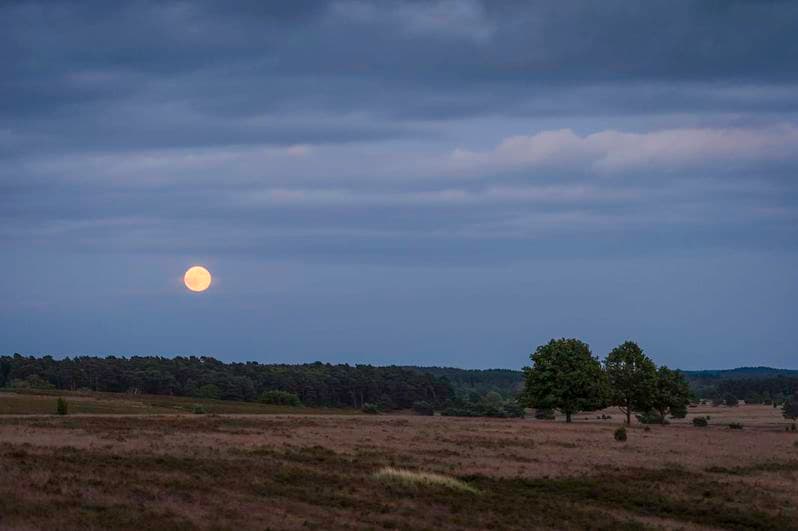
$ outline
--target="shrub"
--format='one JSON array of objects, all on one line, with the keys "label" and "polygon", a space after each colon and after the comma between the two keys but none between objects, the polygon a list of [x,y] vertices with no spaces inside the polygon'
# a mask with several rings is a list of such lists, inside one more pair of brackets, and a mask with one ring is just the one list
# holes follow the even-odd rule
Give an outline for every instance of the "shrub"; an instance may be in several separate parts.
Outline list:
[{"label": "shrub", "polygon": [[542,408],[535,409],[534,418],[541,420],[555,420],[555,415],[554,410]]},{"label": "shrub", "polygon": [[738,406],[738,400],[735,396],[731,394],[726,394],[723,400],[725,405],[729,407],[734,407]]},{"label": "shrub", "polygon": [[625,442],[627,439],[627,433],[626,428],[622,426],[615,430],[614,435],[615,440],[621,442]]},{"label": "shrub", "polygon": [[694,417],[692,420],[693,425],[696,427],[706,427],[708,426],[708,422],[707,418],[701,417]]},{"label": "shrub", "polygon": [[743,425],[740,423],[734,422],[729,424],[729,429],[741,430],[743,429]]},{"label": "shrub", "polygon": [[501,408],[502,416],[506,418],[525,418],[525,408],[519,404],[516,400],[509,400],[505,401]]},{"label": "shrub", "polygon": [[365,403],[362,408],[363,413],[370,414],[379,414],[380,412],[378,405],[373,403]]},{"label": "shrub", "polygon": [[413,408],[416,414],[426,416],[434,416],[434,409],[432,405],[425,401],[418,401],[413,403]]},{"label": "shrub", "polygon": [[683,406],[672,406],[670,409],[670,413],[673,418],[681,419],[686,417],[687,413],[687,408]]},{"label": "shrub", "polygon": [[657,413],[652,411],[649,411],[644,413],[635,415],[638,421],[643,424],[668,424],[668,421],[662,416]]},{"label": "shrub", "polygon": [[258,401],[265,404],[293,406],[301,406],[302,404],[298,396],[293,393],[281,390],[269,390],[264,392],[259,396]]},{"label": "shrub", "polygon": [[651,430],[650,426],[646,425],[644,428],[645,433],[646,432],[650,432]]},{"label": "shrub", "polygon": [[208,413],[206,409],[203,405],[199,404],[193,404],[192,407],[192,413],[195,414],[203,414]]},{"label": "shrub", "polygon": [[198,398],[217,399],[221,399],[221,390],[217,385],[213,384],[205,384],[194,391],[194,396]]},{"label": "shrub", "polygon": [[797,428],[796,423],[792,423],[790,427],[790,431],[794,432],[798,431],[798,426]]},{"label": "shrub", "polygon": [[486,399],[476,403],[469,401],[455,400],[448,402],[446,406],[441,412],[441,416],[480,417],[517,418],[523,418],[525,414],[525,410],[516,400],[505,400]]},{"label": "shrub", "polygon": [[62,398],[59,397],[57,401],[56,408],[56,413],[59,415],[67,415],[68,413],[68,405],[66,401]]}]

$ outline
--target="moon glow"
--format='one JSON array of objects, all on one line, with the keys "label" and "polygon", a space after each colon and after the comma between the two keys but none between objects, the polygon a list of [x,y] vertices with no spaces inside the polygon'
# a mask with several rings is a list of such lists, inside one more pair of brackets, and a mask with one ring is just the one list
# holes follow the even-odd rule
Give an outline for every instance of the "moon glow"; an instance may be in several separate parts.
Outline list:
[{"label": "moon glow", "polygon": [[184,277],[184,285],[190,290],[194,292],[202,292],[208,289],[212,281],[212,277],[209,271],[205,268],[201,266],[193,266],[186,271]]}]

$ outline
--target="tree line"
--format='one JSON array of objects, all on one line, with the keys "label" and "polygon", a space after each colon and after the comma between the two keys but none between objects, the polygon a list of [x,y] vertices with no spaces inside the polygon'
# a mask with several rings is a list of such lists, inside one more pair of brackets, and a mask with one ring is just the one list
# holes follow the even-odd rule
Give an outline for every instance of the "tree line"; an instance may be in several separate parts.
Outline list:
[{"label": "tree line", "polygon": [[558,410],[566,416],[566,422],[570,422],[573,415],[581,411],[594,411],[610,406],[618,406],[626,416],[626,422],[630,425],[633,412],[641,412],[649,419],[654,416],[664,422],[666,415],[685,417],[691,396],[687,381],[679,371],[657,366],[635,342],[627,341],[612,350],[607,356],[603,364],[591,351],[587,344],[577,339],[561,338],[540,346],[531,355],[532,366],[524,369],[526,379],[522,399],[527,406],[545,410]]},{"label": "tree line", "polygon": [[362,408],[367,404],[377,404],[381,409],[411,408],[415,402],[425,402],[435,407],[442,407],[456,395],[446,378],[396,366],[378,367],[367,365],[325,364],[320,362],[295,365],[244,363],[225,363],[211,357],[93,357],[85,356],[57,359],[50,356],[38,357],[16,355],[0,357],[0,387],[46,387],[68,390],[83,390],[171,395],[228,400],[294,402],[289,398],[272,392],[280,391],[294,395],[302,403],[309,406]]}]

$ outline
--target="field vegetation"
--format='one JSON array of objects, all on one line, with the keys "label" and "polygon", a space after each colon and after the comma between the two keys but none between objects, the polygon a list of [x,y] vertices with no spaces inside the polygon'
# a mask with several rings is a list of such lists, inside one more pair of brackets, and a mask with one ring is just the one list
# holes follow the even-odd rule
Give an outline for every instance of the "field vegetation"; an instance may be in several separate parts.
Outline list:
[{"label": "field vegetation", "polygon": [[[574,415],[569,425],[560,414],[555,420],[467,418],[411,415],[330,415],[303,408],[288,409],[292,414],[195,414],[183,409],[193,403],[180,397],[111,397],[101,394],[62,394],[69,405],[69,415],[56,415],[56,394],[0,393],[0,410],[17,414],[0,416],[0,468],[5,472],[0,487],[0,528],[51,529],[99,528],[244,529],[350,528],[459,529],[605,528],[610,529],[678,528],[798,529],[798,440],[778,410],[768,406],[691,407],[685,419],[675,419],[668,425],[643,425],[633,419],[622,442],[613,436],[623,420],[617,409]],[[219,407],[289,407],[219,401]],[[707,428],[694,428],[692,418],[710,416]],[[744,424],[744,430],[729,430],[730,423]],[[115,407],[113,415],[101,409]]]}]

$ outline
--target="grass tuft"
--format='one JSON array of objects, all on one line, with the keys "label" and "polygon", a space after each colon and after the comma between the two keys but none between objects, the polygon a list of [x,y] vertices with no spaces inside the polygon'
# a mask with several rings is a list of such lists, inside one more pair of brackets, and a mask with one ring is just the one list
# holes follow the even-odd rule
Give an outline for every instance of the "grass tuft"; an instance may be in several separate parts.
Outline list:
[{"label": "grass tuft", "polygon": [[465,482],[452,477],[434,473],[426,472],[419,472],[391,467],[385,467],[374,474],[374,477],[380,481],[388,483],[399,483],[404,485],[419,486],[438,486],[453,490],[475,494],[480,493],[477,489]]}]

